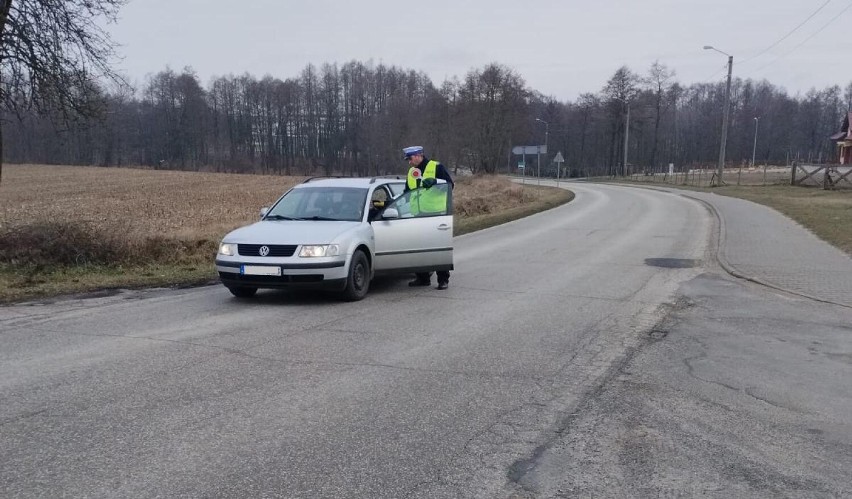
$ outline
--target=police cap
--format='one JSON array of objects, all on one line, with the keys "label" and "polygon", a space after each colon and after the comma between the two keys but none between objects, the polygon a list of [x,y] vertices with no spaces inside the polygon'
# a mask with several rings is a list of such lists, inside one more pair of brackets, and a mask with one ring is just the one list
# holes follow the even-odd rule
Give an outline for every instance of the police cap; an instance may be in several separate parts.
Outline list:
[{"label": "police cap", "polygon": [[423,153],[423,146],[411,146],[403,149],[404,155],[404,159],[409,159],[411,156],[420,154],[421,156]]}]

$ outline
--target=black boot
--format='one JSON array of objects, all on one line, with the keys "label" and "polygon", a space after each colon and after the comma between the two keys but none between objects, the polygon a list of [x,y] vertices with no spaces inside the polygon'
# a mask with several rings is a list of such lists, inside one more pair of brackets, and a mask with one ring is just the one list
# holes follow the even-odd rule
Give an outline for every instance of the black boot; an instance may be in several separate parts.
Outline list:
[{"label": "black boot", "polygon": [[450,276],[450,271],[437,271],[437,280],[438,284],[437,289],[440,290],[446,290],[448,287],[448,283]]}]

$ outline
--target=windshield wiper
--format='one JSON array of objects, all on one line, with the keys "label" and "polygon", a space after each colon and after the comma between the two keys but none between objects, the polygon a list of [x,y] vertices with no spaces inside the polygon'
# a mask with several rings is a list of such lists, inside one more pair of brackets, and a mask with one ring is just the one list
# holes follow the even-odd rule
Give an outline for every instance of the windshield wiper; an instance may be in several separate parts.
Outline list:
[{"label": "windshield wiper", "polygon": [[274,214],[272,215],[268,215],[263,219],[266,220],[303,220],[305,219],[288,217],[281,215]]},{"label": "windshield wiper", "polygon": [[338,219],[319,216],[313,216],[306,219],[308,220],[321,221],[341,221]]}]

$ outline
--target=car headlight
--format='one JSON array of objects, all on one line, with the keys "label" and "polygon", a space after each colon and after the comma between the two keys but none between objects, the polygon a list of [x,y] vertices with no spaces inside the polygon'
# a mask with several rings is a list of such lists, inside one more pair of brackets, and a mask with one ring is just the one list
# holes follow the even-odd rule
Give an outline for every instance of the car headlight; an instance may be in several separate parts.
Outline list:
[{"label": "car headlight", "polygon": [[237,245],[230,243],[221,243],[219,249],[219,254],[228,256],[232,256],[236,255],[237,251]]},{"label": "car headlight", "polygon": [[299,257],[326,257],[337,256],[339,253],[339,246],[335,244],[329,245],[303,245],[299,253]]}]

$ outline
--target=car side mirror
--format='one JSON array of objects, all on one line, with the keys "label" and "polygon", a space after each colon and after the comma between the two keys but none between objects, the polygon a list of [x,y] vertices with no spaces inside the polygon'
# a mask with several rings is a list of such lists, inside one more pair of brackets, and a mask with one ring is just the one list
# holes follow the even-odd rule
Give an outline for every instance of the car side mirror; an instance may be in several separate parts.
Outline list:
[{"label": "car side mirror", "polygon": [[269,207],[264,207],[260,209],[260,217],[263,218],[268,213],[269,209]]},{"label": "car side mirror", "polygon": [[392,207],[390,207],[385,210],[382,214],[382,218],[385,219],[395,219],[399,218],[399,213],[397,209]]}]

